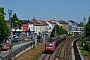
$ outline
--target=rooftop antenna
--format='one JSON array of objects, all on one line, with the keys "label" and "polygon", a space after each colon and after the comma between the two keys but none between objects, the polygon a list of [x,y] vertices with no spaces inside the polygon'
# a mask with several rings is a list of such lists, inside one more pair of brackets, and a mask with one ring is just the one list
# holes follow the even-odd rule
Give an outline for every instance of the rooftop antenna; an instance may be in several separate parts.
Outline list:
[{"label": "rooftop antenna", "polygon": [[90,8],[87,12],[89,13],[89,17],[90,15]]},{"label": "rooftop antenna", "polygon": [[62,21],[62,16],[61,19]]},{"label": "rooftop antenna", "polygon": [[28,20],[29,22],[29,19]]},{"label": "rooftop antenna", "polygon": [[55,20],[55,17],[53,17],[53,20]]},{"label": "rooftop antenna", "polygon": [[35,19],[35,17],[32,18]]},{"label": "rooftop antenna", "polygon": [[35,21],[35,17],[33,17],[33,24]]}]

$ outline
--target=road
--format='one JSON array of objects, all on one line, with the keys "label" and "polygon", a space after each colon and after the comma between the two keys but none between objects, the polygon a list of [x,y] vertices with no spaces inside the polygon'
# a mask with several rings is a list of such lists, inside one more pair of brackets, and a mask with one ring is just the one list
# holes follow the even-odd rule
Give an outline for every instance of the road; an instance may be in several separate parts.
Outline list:
[{"label": "road", "polygon": [[[10,54],[9,50],[7,51],[1,51],[0,58],[1,59],[5,57]],[[13,46],[12,52],[13,52],[18,49],[21,48],[21,42],[20,44]],[[22,47],[23,46],[27,44],[33,42],[31,41],[27,42],[22,43]]]}]

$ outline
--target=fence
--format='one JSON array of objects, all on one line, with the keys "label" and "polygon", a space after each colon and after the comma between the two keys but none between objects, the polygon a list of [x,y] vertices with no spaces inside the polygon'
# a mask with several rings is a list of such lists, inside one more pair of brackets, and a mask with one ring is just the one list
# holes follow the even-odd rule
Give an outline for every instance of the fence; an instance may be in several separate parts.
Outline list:
[{"label": "fence", "polygon": [[[11,55],[9,52],[8,55],[6,55],[5,57],[2,58],[0,60],[10,60],[12,56],[13,57],[12,59],[16,58],[16,57],[20,56],[22,53],[26,52],[27,50],[30,50],[30,49],[35,47],[35,42],[34,39],[32,39],[33,41],[30,42],[28,44],[25,45],[22,45],[22,47],[19,47],[19,48],[12,51]],[[48,36],[45,35],[45,41],[43,41],[43,39],[37,40],[37,43],[36,44],[38,44],[38,43],[42,43],[48,40]],[[27,38],[27,39],[30,39],[30,38]],[[33,37],[34,38],[34,37]]]},{"label": "fence", "polygon": [[[15,50],[14,49],[10,55],[10,53],[6,56],[1,59],[2,60],[10,60],[11,56],[13,57],[12,59],[16,58],[17,57],[28,50],[32,48],[33,48],[34,44],[34,42],[32,41],[28,43],[29,44],[24,45],[21,47]],[[13,55],[11,55],[11,54],[12,54]]]}]

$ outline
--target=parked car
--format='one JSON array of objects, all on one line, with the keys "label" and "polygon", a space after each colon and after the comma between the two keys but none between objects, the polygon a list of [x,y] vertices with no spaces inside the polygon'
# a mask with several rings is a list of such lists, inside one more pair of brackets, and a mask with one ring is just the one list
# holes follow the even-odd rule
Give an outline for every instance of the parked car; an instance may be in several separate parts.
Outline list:
[{"label": "parked car", "polygon": [[2,46],[1,47],[1,51],[8,51],[6,50],[10,49],[11,45],[10,44],[6,44]]},{"label": "parked car", "polygon": [[10,43],[10,37],[5,37],[3,42],[6,43]]},{"label": "parked car", "polygon": [[18,42],[19,40],[18,36],[17,35],[13,35],[12,40],[12,42]]},{"label": "parked car", "polygon": [[12,42],[18,42],[18,38],[12,38]]}]

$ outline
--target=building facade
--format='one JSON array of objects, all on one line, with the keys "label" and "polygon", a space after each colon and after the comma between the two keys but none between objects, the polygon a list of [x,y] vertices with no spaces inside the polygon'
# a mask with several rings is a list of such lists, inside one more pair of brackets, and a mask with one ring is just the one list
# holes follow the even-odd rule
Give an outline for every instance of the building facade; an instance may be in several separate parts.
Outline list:
[{"label": "building facade", "polygon": [[32,19],[31,21],[34,25],[33,29],[35,33],[39,34],[37,33],[42,32],[43,28],[43,24],[39,21],[35,19]]},{"label": "building facade", "polygon": [[77,29],[77,23],[72,20],[68,20],[68,26],[69,30],[68,34],[74,34],[72,33],[77,31],[76,27]]},{"label": "building facade", "polygon": [[84,34],[85,30],[84,28],[85,26],[81,21],[79,25],[78,23],[77,26],[76,30],[81,32],[78,33],[80,34]]},{"label": "building facade", "polygon": [[48,27],[48,32],[51,33],[55,25],[55,21],[49,20],[47,21]]},{"label": "building facade", "polygon": [[68,27],[68,23],[67,22],[63,20],[58,20],[60,21],[56,21],[56,25],[57,23],[59,26],[63,26],[61,27],[66,30],[68,32],[69,31]]}]

